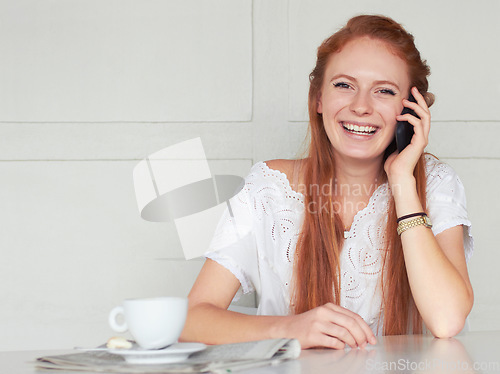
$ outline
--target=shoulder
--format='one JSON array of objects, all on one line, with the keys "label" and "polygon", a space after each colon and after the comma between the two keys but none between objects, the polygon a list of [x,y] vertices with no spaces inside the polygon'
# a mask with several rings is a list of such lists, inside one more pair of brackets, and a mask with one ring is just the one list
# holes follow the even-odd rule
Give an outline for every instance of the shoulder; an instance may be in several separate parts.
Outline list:
[{"label": "shoulder", "polygon": [[429,154],[425,156],[426,164],[427,190],[428,194],[440,193],[449,197],[447,198],[456,197],[465,198],[464,186],[458,175],[452,166],[440,160],[434,156]]},{"label": "shoulder", "polygon": [[467,208],[467,202],[465,188],[455,170],[448,164],[430,155],[426,155],[427,189],[427,209],[433,225],[432,230],[435,236],[450,228],[461,225],[464,226],[464,244],[466,260],[468,260],[472,254],[473,246],[473,241],[470,229],[471,223],[468,217]]},{"label": "shoulder", "polygon": [[283,193],[287,196],[292,196],[296,197],[299,190],[296,186],[300,186],[301,181],[300,177],[303,160],[295,160],[278,159],[258,162],[254,165],[245,179],[245,188],[249,194],[259,193],[265,189],[266,191],[274,190],[278,192]]},{"label": "shoulder", "polygon": [[436,157],[430,154],[426,154],[425,157],[426,164],[426,168],[427,184],[428,184],[445,180],[458,179],[458,176],[455,170],[450,165],[445,162],[440,160]]},{"label": "shoulder", "polygon": [[426,173],[428,177],[434,177],[438,176],[443,177],[449,175],[456,175],[456,173],[452,167],[448,164],[440,160],[435,156],[431,154],[425,154],[426,169]]},{"label": "shoulder", "polygon": [[271,170],[276,171],[282,174],[289,182],[290,186],[293,190],[297,191],[296,185],[300,183],[301,179],[300,174],[301,169],[304,160],[275,159],[263,162]]},{"label": "shoulder", "polygon": [[294,167],[296,164],[297,160],[279,159],[275,159],[273,160],[269,160],[264,162],[270,169],[278,171],[286,175],[289,179],[291,178],[293,173]]},{"label": "shoulder", "polygon": [[292,184],[288,178],[288,175],[293,176],[295,163],[290,160],[272,160],[270,161],[260,161],[254,164],[245,179],[245,184],[237,196],[240,201],[258,210],[264,209],[267,214],[274,211],[273,208],[280,209],[285,206],[289,208],[291,204],[301,203],[303,198],[299,193],[292,188]]}]

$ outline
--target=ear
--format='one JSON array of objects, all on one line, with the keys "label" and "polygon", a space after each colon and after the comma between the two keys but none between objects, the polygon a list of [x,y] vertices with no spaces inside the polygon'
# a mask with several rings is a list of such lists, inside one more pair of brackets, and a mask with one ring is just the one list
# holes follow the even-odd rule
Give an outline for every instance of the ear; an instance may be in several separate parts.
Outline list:
[{"label": "ear", "polygon": [[321,92],[319,92],[317,96],[317,112],[318,114],[322,114],[323,113],[322,109]]}]

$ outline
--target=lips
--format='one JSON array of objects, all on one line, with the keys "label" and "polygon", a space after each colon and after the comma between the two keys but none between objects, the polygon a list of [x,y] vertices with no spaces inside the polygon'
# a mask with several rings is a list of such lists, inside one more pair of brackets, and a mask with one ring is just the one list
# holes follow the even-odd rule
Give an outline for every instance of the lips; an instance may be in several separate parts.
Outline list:
[{"label": "lips", "polygon": [[372,135],[376,133],[378,129],[378,127],[367,124],[365,124],[346,122],[342,121],[340,123],[344,130],[350,133],[358,135],[364,135],[368,136]]}]

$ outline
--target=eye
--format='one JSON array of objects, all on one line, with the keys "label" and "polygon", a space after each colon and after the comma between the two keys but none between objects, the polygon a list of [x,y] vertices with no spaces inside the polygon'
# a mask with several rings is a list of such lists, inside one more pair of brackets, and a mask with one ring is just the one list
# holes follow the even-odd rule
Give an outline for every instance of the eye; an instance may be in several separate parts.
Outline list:
[{"label": "eye", "polygon": [[387,94],[393,96],[397,95],[396,94],[395,91],[394,91],[391,89],[383,88],[385,89],[381,89],[377,91],[383,94]]},{"label": "eye", "polygon": [[344,82],[337,82],[333,83],[334,87],[339,88],[343,88],[347,89],[351,87],[350,86],[348,83]]}]

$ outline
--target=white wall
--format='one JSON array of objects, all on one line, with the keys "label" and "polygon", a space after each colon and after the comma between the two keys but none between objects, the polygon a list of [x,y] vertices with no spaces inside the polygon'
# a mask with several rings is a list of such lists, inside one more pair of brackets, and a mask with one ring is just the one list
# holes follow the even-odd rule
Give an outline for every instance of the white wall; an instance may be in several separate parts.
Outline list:
[{"label": "white wall", "polygon": [[500,148],[496,146],[495,131],[500,124],[500,75],[496,72],[500,57],[498,17],[500,2],[484,0],[480,8],[472,2],[426,1],[412,5],[393,0],[348,2],[327,0],[304,1],[294,0],[58,0],[49,2],[33,0],[0,1],[0,176],[0,230],[0,350],[94,346],[113,335],[106,322],[108,311],[126,297],[187,294],[203,262],[197,259],[185,262],[173,223],[148,223],[139,218],[133,188],[131,171],[140,158],[180,141],[201,136],[213,173],[245,175],[251,164],[261,159],[295,157],[305,135],[307,80],[318,44],[352,15],[362,12],[384,13],[405,24],[416,37],[417,43],[433,69],[431,87],[437,98],[429,150],[452,164],[465,182],[477,251],[468,265],[477,298],[470,318],[472,330],[500,329],[500,295],[493,286],[499,280],[495,265],[500,262],[495,225],[500,204],[496,190],[500,177]]}]

